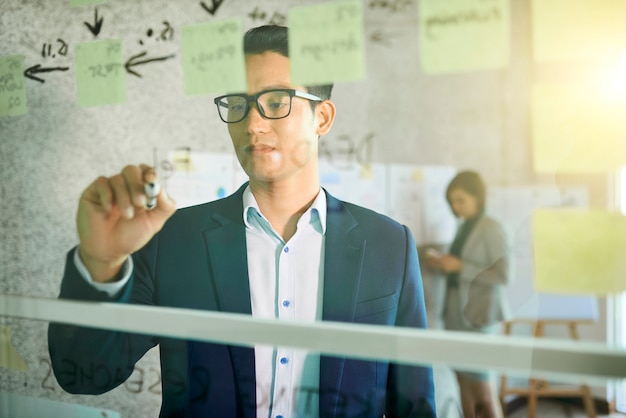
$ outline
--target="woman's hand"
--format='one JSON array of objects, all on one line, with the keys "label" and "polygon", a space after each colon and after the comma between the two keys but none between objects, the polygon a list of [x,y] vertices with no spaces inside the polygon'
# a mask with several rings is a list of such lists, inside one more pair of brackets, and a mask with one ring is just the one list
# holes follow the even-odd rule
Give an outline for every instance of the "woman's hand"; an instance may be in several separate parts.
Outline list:
[{"label": "woman's hand", "polygon": [[460,272],[462,268],[462,261],[458,258],[449,254],[444,254],[437,257],[429,256],[427,262],[430,267],[436,270],[446,273],[453,273]]}]

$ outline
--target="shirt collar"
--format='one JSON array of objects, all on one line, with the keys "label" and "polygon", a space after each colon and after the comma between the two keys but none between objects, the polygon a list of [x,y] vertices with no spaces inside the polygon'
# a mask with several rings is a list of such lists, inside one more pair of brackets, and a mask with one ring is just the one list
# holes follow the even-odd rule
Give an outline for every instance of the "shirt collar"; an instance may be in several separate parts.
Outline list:
[{"label": "shirt collar", "polygon": [[[327,212],[326,195],[324,190],[320,188],[319,192],[309,208],[302,216],[300,220],[310,218],[310,222],[320,229],[322,234],[325,234],[326,230],[326,218]],[[261,212],[256,200],[248,184],[243,193],[243,221],[247,228],[253,228],[256,223],[253,219],[254,215],[260,215],[265,221],[265,218]]]}]

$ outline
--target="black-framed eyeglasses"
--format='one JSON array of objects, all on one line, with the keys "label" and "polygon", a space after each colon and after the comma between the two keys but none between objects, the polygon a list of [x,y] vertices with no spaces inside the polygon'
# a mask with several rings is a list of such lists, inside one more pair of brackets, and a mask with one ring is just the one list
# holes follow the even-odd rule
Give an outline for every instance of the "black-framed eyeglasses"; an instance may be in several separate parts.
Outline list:
[{"label": "black-framed eyeglasses", "polygon": [[309,100],[319,102],[324,101],[320,97],[301,91],[293,89],[270,89],[257,93],[256,95],[236,94],[230,94],[217,97],[214,100],[221,120],[226,123],[236,123],[245,119],[249,112],[251,103],[255,103],[259,112],[264,118],[271,119],[280,119],[289,116],[291,110],[293,97],[298,97]]}]

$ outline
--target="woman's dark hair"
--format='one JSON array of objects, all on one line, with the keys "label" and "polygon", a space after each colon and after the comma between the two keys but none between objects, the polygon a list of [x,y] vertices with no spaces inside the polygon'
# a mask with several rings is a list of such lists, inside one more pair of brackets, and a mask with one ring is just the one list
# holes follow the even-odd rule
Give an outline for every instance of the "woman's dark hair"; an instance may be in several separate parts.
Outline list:
[{"label": "woman's dark hair", "polygon": [[447,188],[446,193],[446,198],[451,209],[454,212],[451,204],[450,195],[453,190],[460,189],[471,195],[477,200],[478,209],[481,213],[484,210],[486,202],[486,186],[480,175],[474,171],[466,170],[460,172],[452,179]]},{"label": "woman's dark hair", "polygon": [[[289,58],[288,37],[288,28],[283,26],[273,25],[265,25],[249,29],[244,36],[244,54],[260,54],[264,52],[275,52]],[[319,97],[324,100],[330,99],[332,91],[333,84],[326,84],[328,85],[306,86],[308,92]],[[313,107],[316,102],[311,102]]]}]

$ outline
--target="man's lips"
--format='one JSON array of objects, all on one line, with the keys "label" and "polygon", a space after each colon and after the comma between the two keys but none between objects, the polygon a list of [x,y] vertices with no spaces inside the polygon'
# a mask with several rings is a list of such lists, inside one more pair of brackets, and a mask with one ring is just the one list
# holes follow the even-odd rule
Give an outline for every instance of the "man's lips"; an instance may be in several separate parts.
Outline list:
[{"label": "man's lips", "polygon": [[264,144],[254,144],[256,145],[251,145],[247,147],[247,151],[251,153],[265,153],[270,152],[274,150],[274,147]]}]

